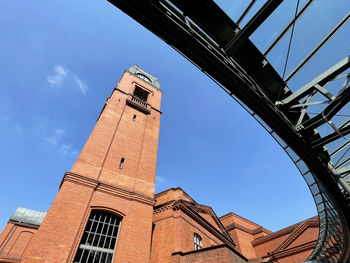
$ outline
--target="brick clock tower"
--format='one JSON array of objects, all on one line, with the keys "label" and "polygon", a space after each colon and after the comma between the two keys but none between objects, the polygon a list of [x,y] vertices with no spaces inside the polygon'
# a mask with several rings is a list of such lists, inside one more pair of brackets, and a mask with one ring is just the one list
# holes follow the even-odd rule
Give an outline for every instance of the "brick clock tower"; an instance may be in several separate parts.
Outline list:
[{"label": "brick clock tower", "polygon": [[149,262],[150,252],[154,198],[154,187],[160,118],[161,114],[160,110],[161,92],[157,78],[144,71],[136,65],[125,71],[119,83],[107,101],[91,134],[70,172],[65,173],[59,191],[39,229],[28,246],[21,262],[46,262],[50,263],[59,262],[99,262],[132,263]]}]

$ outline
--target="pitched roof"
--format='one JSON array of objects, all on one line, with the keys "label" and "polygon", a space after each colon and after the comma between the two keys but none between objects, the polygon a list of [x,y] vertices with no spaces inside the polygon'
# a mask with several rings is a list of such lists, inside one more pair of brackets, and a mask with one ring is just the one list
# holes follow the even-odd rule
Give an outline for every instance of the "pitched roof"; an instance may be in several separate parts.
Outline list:
[{"label": "pitched roof", "polygon": [[19,207],[18,207],[12,215],[9,220],[12,221],[27,224],[31,225],[40,226],[41,223],[46,215],[46,212],[43,212],[35,210]]}]

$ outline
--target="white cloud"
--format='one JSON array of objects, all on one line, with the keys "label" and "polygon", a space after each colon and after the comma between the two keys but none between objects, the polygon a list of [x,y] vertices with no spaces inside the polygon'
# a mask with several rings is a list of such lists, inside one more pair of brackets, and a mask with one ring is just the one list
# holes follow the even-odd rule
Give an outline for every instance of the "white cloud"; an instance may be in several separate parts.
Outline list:
[{"label": "white cloud", "polygon": [[4,115],[0,117],[1,120],[6,122],[10,121],[10,117],[6,115]]},{"label": "white cloud", "polygon": [[48,135],[50,136],[45,137],[45,141],[51,145],[53,146],[57,146],[63,135],[66,134],[66,131],[62,129],[58,128],[56,128],[53,133],[54,134]]},{"label": "white cloud", "polygon": [[60,85],[66,77],[69,71],[67,69],[60,65],[56,65],[54,69],[55,73],[54,75],[47,77],[47,80],[51,86],[53,86]]},{"label": "white cloud", "polygon": [[156,175],[156,184],[163,184],[167,181],[166,180],[163,176]]},{"label": "white cloud", "polygon": [[85,83],[77,76],[76,75],[74,79],[75,81],[82,93],[86,96],[86,93],[88,88],[86,84],[87,83]]},{"label": "white cloud", "polygon": [[71,151],[72,147],[72,145],[70,144],[63,143],[60,147],[60,151],[65,154],[69,153]]},{"label": "white cloud", "polygon": [[64,129],[56,128],[54,132],[55,132],[56,135],[61,136],[67,133],[66,132]]},{"label": "white cloud", "polygon": [[51,150],[55,149],[64,154],[64,155],[69,154],[76,156],[78,155],[78,151],[76,149],[75,150],[71,144],[64,141],[64,137],[67,133],[65,129],[60,128],[56,128],[52,131],[54,132],[48,136],[45,137],[44,140],[46,142],[47,150]]},{"label": "white cloud", "polygon": [[14,131],[17,133],[21,133],[22,131],[22,124],[19,122],[12,120],[9,116],[5,115],[1,115],[3,116],[0,116],[0,121],[4,123],[11,132]]},{"label": "white cloud", "polygon": [[87,94],[88,87],[86,83],[77,75],[72,72],[65,67],[61,65],[56,65],[54,69],[54,74],[50,76],[46,77],[48,82],[52,87],[56,86],[60,86],[64,80],[73,81],[77,86],[82,93],[82,94],[86,96]]}]

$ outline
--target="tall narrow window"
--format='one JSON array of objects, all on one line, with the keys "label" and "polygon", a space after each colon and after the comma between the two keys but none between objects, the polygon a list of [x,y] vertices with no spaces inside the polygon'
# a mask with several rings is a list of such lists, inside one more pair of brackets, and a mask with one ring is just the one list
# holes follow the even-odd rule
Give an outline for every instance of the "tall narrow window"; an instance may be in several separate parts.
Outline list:
[{"label": "tall narrow window", "polygon": [[113,259],[116,244],[120,225],[121,219],[115,215],[108,212],[103,211],[93,210],[90,215],[87,223],[77,252],[75,256],[74,263],[111,263]]},{"label": "tall narrow window", "polygon": [[124,165],[125,159],[123,156],[120,161],[119,168],[120,169],[122,169]]},{"label": "tall narrow window", "polygon": [[198,234],[194,233],[194,249],[197,250],[202,248],[202,239]]},{"label": "tall narrow window", "polygon": [[136,119],[136,115],[133,115],[133,121],[137,120]]}]

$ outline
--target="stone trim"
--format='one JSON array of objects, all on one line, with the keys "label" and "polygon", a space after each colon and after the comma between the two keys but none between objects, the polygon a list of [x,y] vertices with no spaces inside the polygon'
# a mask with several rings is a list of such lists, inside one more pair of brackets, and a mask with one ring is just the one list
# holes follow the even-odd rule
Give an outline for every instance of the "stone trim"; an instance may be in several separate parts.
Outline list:
[{"label": "stone trim", "polygon": [[309,242],[308,242],[292,248],[280,251],[276,253],[272,252],[273,253],[268,253],[267,255],[262,257],[263,258],[278,259],[284,257],[290,256],[307,250],[312,249],[316,246],[317,242],[317,240]]},{"label": "stone trim", "polygon": [[186,205],[188,204],[182,200],[178,200],[176,201],[171,201],[161,205],[157,207],[155,207],[153,214],[155,214],[163,212],[168,210],[172,210],[175,211],[180,210],[190,217],[191,218],[200,225],[206,229],[212,234],[220,240],[233,248],[235,247],[235,243],[234,242],[226,232],[222,233],[219,231],[214,227],[207,221],[192,209]]},{"label": "stone trim", "polygon": [[263,243],[279,237],[284,235],[287,234],[291,233],[297,226],[298,225],[294,225],[290,226],[277,232],[274,232],[266,236],[260,237],[252,241],[252,243],[253,247]]},{"label": "stone trim", "polygon": [[206,247],[201,249],[189,251],[187,252],[183,252],[179,251],[172,253],[172,256],[177,256],[175,255],[184,256],[192,254],[199,253],[210,250],[222,248],[226,248],[230,250],[235,254],[239,256],[241,258],[246,261],[248,261],[248,259],[246,258],[241,254],[230,246],[224,243],[224,244],[215,245],[215,246]]},{"label": "stone trim", "polygon": [[232,231],[231,230],[235,229],[235,228],[250,234],[253,235],[257,233],[258,233],[258,231],[252,230],[248,228],[237,223],[233,223],[229,225],[224,228],[228,231]]},{"label": "stone trim", "polygon": [[253,247],[263,243],[279,237],[292,232],[297,228],[304,222],[311,222],[317,220],[318,223],[318,220],[314,217],[312,218],[311,218],[306,221],[300,222],[291,226],[285,228],[276,232],[274,232],[266,236],[260,237],[252,241],[252,243]]},{"label": "stone trim", "polygon": [[276,252],[281,251],[284,249],[285,249],[304,232],[307,228],[312,227],[317,227],[319,226],[319,222],[317,221],[306,221],[300,225],[284,240],[271,252]]},{"label": "stone trim", "polygon": [[20,263],[22,259],[21,257],[8,256],[0,255],[0,262],[9,263]]},{"label": "stone trim", "polygon": [[209,206],[202,205],[200,204],[196,204],[194,207],[191,203],[191,207],[193,210],[197,210],[200,211],[204,213],[210,214],[211,217],[217,225],[222,232],[223,233],[229,237],[231,238],[229,234],[228,234],[226,229],[225,228],[222,223],[216,215],[213,209]]},{"label": "stone trim", "polygon": [[33,229],[37,229],[40,227],[37,225],[35,225],[23,223],[17,222],[18,221],[9,220],[8,222],[13,224],[19,226],[25,227]]},{"label": "stone trim", "polygon": [[266,231],[266,229],[260,226],[260,227],[254,229],[250,229],[237,223],[233,223],[229,225],[224,228],[228,231],[234,230],[232,229],[237,229],[245,232],[251,235],[254,235],[262,232],[268,235],[270,231]]},{"label": "stone trim", "polygon": [[116,196],[126,199],[135,201],[149,205],[153,206],[155,202],[155,199],[141,194],[123,189],[109,184],[103,183],[97,180],[93,179],[74,173],[70,172],[66,172],[61,183],[60,188],[65,181],[70,182],[88,187],[93,189],[96,191],[104,192],[105,193]]},{"label": "stone trim", "polygon": [[220,217],[220,221],[221,220],[230,216],[232,216],[242,220],[243,221],[254,225],[258,228],[260,227],[266,231],[266,233],[271,233],[273,232],[269,230],[264,228],[261,226],[247,219],[232,212],[228,212],[230,213],[224,215]]},{"label": "stone trim", "polygon": [[174,191],[179,190],[183,192],[186,197],[193,201],[193,203],[198,204],[194,199],[190,196],[180,187],[175,187],[177,188],[172,187],[172,188],[165,190],[156,194],[155,193],[155,197],[158,197],[163,195],[170,191]]}]

